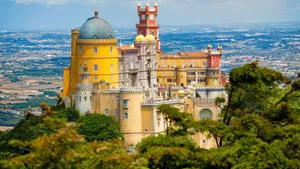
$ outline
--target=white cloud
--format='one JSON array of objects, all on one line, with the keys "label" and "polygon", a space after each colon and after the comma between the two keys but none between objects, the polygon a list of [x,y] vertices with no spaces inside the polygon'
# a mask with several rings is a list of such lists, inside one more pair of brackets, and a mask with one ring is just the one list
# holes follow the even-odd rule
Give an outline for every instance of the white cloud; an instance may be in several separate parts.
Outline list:
[{"label": "white cloud", "polygon": [[18,4],[39,4],[56,5],[60,5],[73,2],[78,2],[93,3],[97,3],[104,2],[104,0],[16,0],[14,1]]}]

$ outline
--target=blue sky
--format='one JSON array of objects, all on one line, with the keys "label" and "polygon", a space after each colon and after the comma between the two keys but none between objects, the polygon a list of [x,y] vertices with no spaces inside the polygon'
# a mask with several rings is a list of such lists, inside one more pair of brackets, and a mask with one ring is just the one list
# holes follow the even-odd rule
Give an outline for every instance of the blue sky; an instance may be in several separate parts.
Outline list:
[{"label": "blue sky", "polygon": [[[0,0],[0,21],[1,19],[0,29],[27,30],[69,30],[76,27],[80,27],[88,17],[92,16],[94,9],[99,9],[99,16],[105,19],[115,27],[119,27],[134,28],[138,19],[136,9],[137,3],[141,2],[142,6],[146,4],[146,0],[57,0]],[[300,22],[300,0],[155,0],[148,0],[152,6],[156,1],[159,5],[159,13],[158,22],[162,25],[169,25],[212,24],[262,22],[288,22],[292,21]]]}]

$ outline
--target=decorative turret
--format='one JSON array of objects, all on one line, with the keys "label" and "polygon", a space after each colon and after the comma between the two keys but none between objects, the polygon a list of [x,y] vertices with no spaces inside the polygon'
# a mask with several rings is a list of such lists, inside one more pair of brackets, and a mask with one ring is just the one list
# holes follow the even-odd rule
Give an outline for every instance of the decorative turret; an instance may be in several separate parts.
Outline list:
[{"label": "decorative turret", "polygon": [[93,86],[91,83],[90,74],[88,71],[88,68],[86,62],[83,69],[84,71],[81,75],[82,82],[79,84],[77,84],[76,103],[76,107],[79,111],[82,114],[86,114],[91,112],[92,108],[92,104],[91,102]]},{"label": "decorative turret", "polygon": [[156,47],[159,51],[160,49],[159,30],[160,24],[159,26],[156,22],[156,18],[158,14],[158,5],[156,4],[155,3],[154,8],[151,8],[148,2],[147,3],[145,7],[146,8],[141,8],[141,6],[139,3],[137,8],[138,10],[139,20],[139,24],[136,25],[137,29],[137,35],[142,35],[146,36],[149,35],[153,35],[154,39],[155,41],[156,39]]}]

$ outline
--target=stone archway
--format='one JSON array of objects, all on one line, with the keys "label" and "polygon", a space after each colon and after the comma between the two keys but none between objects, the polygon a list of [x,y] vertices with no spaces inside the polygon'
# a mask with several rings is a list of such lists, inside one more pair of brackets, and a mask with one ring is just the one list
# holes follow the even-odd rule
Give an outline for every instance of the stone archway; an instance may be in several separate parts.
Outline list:
[{"label": "stone archway", "polygon": [[213,119],[213,115],[211,111],[212,110],[206,109],[204,109],[200,111],[200,117],[199,115],[200,119],[200,120],[204,119],[208,118],[206,119],[211,119],[212,120]]}]

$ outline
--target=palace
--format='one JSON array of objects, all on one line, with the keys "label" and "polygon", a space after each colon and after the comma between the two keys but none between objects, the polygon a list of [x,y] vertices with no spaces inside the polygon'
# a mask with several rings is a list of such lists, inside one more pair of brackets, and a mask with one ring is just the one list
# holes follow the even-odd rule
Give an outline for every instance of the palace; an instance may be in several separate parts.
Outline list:
[{"label": "palace", "polygon": [[[121,131],[124,135],[126,144],[131,145],[135,145],[147,136],[156,135],[164,133],[166,128],[166,123],[157,108],[163,104],[168,104],[176,107],[185,112],[191,113],[195,119],[209,118],[217,121],[221,106],[215,102],[216,97],[221,97],[225,98],[224,78],[221,72],[221,66],[220,62],[222,55],[222,47],[220,46],[216,49],[212,49],[212,45],[208,45],[208,48],[197,52],[183,52],[176,54],[164,54],[161,48],[161,42],[159,36],[159,26],[156,22],[156,18],[158,14],[158,7],[156,4],[152,8],[148,3],[144,9],[139,4],[137,9],[140,23],[136,25],[137,29],[137,35],[132,45],[117,46],[117,39],[115,38],[113,28],[109,23],[98,16],[98,11],[95,11],[94,16],[88,19],[80,28],[72,30],[70,66],[64,69],[64,81],[63,90],[61,94],[62,97],[71,99],[72,104],[74,104],[81,114],[94,113],[99,113],[112,116],[119,122]],[[215,146],[215,141],[200,132],[192,136],[196,143],[203,148],[210,148]]]}]

